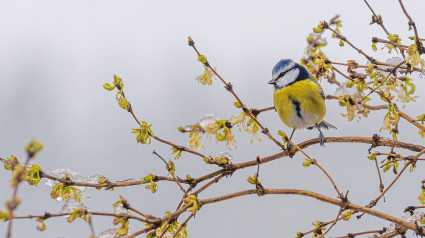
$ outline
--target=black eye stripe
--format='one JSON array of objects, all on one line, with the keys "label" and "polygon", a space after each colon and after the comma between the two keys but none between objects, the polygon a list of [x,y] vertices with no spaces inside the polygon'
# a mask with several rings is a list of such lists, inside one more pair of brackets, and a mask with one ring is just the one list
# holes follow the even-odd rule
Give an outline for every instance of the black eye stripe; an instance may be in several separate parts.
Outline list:
[{"label": "black eye stripe", "polygon": [[284,71],[286,72],[281,72],[277,78],[275,79],[277,80],[285,75],[288,71]]}]

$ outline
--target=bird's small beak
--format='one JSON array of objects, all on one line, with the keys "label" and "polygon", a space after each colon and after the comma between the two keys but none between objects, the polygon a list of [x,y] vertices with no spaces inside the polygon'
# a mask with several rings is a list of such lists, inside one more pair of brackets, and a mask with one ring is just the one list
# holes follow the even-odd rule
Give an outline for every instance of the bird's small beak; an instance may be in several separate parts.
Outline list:
[{"label": "bird's small beak", "polygon": [[273,79],[269,81],[268,84],[275,84],[276,80]]}]

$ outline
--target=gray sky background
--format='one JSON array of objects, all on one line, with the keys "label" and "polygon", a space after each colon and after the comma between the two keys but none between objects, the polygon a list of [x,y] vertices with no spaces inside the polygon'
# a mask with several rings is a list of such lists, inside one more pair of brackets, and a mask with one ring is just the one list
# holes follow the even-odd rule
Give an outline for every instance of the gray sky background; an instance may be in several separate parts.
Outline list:
[{"label": "gray sky background", "polygon": [[[171,148],[154,141],[148,146],[137,144],[131,130],[137,126],[130,115],[117,106],[114,92],[107,92],[102,85],[113,80],[113,73],[124,78],[126,94],[139,118],[151,124],[156,135],[182,145],[188,145],[188,135],[178,133],[177,127],[192,124],[209,112],[226,119],[241,112],[233,106],[234,99],[217,80],[209,87],[197,83],[194,78],[204,71],[193,50],[187,46],[187,35],[192,36],[198,48],[225,79],[232,83],[236,92],[249,107],[260,108],[272,106],[272,88],[268,83],[273,65],[282,58],[301,59],[306,43],[305,38],[319,22],[340,13],[343,24],[342,33],[356,45],[382,60],[389,58],[384,51],[374,54],[371,48],[371,36],[386,37],[379,25],[368,26],[372,15],[363,1],[175,1],[4,1],[0,3],[1,38],[0,43],[0,113],[0,157],[5,158],[12,154],[24,161],[23,147],[34,137],[43,142],[44,149],[33,162],[47,171],[65,167],[84,175],[103,174],[112,181],[143,177],[150,173],[166,175],[163,163],[151,154],[154,149],[165,158],[171,158]],[[258,197],[254,195],[235,199],[203,207],[188,225],[190,237],[294,237],[297,232],[310,230],[315,220],[327,221],[336,218],[338,208],[307,198],[296,196],[270,196]],[[366,159],[368,145],[326,144],[326,147],[313,146],[306,151],[320,162],[333,177],[342,191],[349,191],[349,199],[356,204],[366,205],[379,194],[377,173],[373,162]],[[113,192],[89,190],[84,203],[94,211],[113,211],[112,205],[121,195],[141,211],[157,216],[174,209],[182,195],[176,184],[160,182],[158,193],[152,194],[142,186],[117,189]],[[298,154],[292,159],[284,158],[261,166],[260,179],[264,187],[305,189],[337,197],[328,180],[317,168],[302,168],[304,157]],[[414,174],[406,173],[376,209],[400,218],[405,207],[417,204],[424,167],[420,162]],[[336,101],[328,101],[326,120],[337,126],[338,130],[325,132],[325,136],[371,136],[379,131],[385,111],[372,112],[369,118],[350,122],[340,116],[344,109],[338,106]],[[37,232],[35,220],[14,221],[14,237],[89,237],[89,227],[79,220],[70,225],[62,218],[46,220],[47,231]],[[18,192],[23,204],[17,210],[17,215],[56,213],[63,204],[50,199],[50,189],[42,181],[36,189],[23,183]],[[396,1],[369,1],[377,13],[381,14],[389,31],[401,35],[404,44],[412,44],[406,38],[414,33],[408,32],[407,20]],[[236,132],[238,149],[230,152],[237,163],[280,152],[278,148],[261,135],[262,141],[250,144],[250,136]],[[245,179],[255,173],[256,168],[248,168],[220,181],[199,197],[208,198],[252,188]],[[362,219],[342,222],[329,234],[335,236],[388,226],[388,222],[365,215]],[[182,178],[187,174],[196,177],[218,169],[187,153],[176,162],[176,174]],[[327,34],[329,46],[324,49],[332,60],[343,62],[352,58],[366,64],[365,59],[347,45],[342,48]],[[420,35],[424,37],[425,19],[422,0],[405,1],[406,9],[416,22]],[[258,117],[274,135],[279,130],[290,131],[280,120],[275,112],[265,112]],[[402,120],[399,140],[424,145],[415,128]],[[11,195],[9,171],[0,170],[0,200],[3,204]],[[424,97],[419,97],[416,103],[409,104],[404,110],[414,116],[423,113]],[[201,153],[210,154],[227,150],[225,146],[204,138],[206,149]],[[112,219],[95,217],[93,221],[97,233],[112,226]],[[296,131],[294,141],[298,142],[317,137],[317,131]],[[417,86],[417,95],[425,95],[425,82],[415,74],[413,78]],[[334,94],[336,86],[321,82],[326,94]],[[132,220],[131,225],[133,232],[143,228],[143,224]],[[394,178],[394,174],[383,174],[385,186]],[[0,222],[0,233],[5,232],[6,224]],[[390,136],[385,130],[379,135]],[[373,100],[370,104],[378,104],[380,100]]]}]

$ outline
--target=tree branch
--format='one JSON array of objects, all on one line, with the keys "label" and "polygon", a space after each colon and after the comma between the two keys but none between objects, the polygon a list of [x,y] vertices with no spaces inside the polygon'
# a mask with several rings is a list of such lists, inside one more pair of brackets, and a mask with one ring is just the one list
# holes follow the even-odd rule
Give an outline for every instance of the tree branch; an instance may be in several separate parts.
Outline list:
[{"label": "tree branch", "polygon": [[[418,228],[415,224],[407,222],[403,220],[375,210],[349,202],[344,202],[340,200],[332,198],[316,193],[304,190],[292,189],[270,189],[264,188],[264,195],[277,194],[287,194],[304,196],[314,198],[320,201],[338,206],[345,209],[351,209],[357,211],[363,212],[376,217],[392,222],[411,230],[420,235],[425,235],[425,233]],[[203,205],[223,201],[234,198],[253,194],[257,194],[256,188],[251,190],[245,190],[217,197],[202,200],[198,201]]]}]

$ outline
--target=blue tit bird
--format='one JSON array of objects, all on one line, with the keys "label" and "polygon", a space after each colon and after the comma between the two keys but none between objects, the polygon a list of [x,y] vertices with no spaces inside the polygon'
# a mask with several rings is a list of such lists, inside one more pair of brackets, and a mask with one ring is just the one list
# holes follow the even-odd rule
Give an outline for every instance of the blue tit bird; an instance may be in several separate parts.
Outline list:
[{"label": "blue tit bird", "polygon": [[319,131],[320,146],[324,146],[325,138],[320,128],[330,129],[331,128],[336,129],[336,127],[325,121],[323,119],[326,113],[325,97],[322,88],[313,75],[309,73],[307,69],[299,64],[290,59],[281,59],[274,67],[272,71],[272,79],[268,83],[274,85],[274,97],[273,95],[274,106],[281,120],[289,127],[293,129],[289,140],[291,140],[295,130],[300,129],[307,128],[311,129],[315,126]]}]

